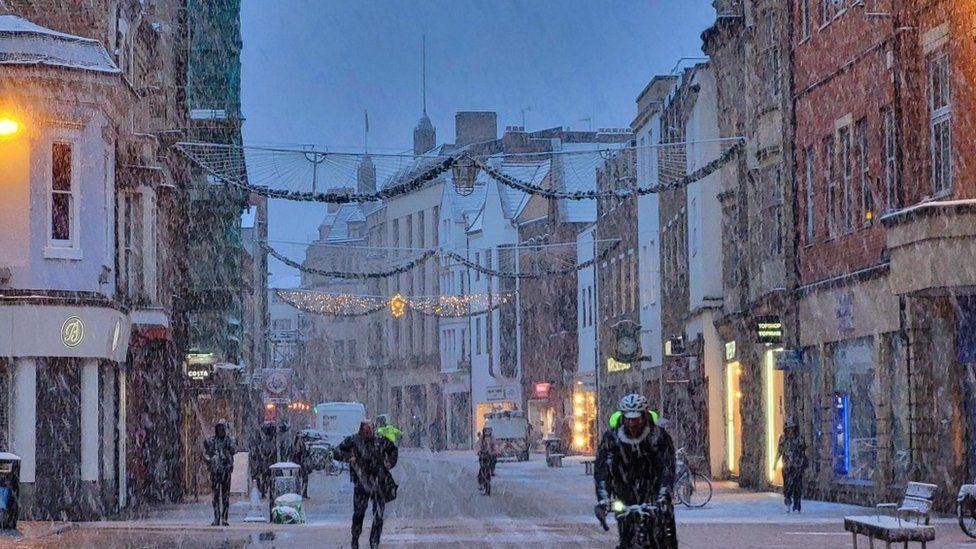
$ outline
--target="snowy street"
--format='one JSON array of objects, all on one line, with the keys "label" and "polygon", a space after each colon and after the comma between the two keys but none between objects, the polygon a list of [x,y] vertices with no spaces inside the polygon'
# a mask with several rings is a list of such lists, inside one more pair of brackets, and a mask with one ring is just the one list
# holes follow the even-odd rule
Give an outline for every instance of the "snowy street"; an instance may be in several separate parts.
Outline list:
[{"label": "snowy street", "polygon": [[[389,507],[382,545],[389,547],[613,547],[616,532],[604,533],[591,514],[593,504],[592,477],[584,475],[582,463],[575,459],[565,461],[563,469],[547,469],[541,455],[534,455],[529,463],[500,463],[491,498],[479,495],[475,483],[476,463],[471,454],[458,452],[433,453],[406,449],[395,472],[400,485],[399,498]],[[63,533],[24,539],[18,546],[41,547],[214,547],[348,547],[352,492],[347,476],[333,477],[314,475],[306,508],[309,524],[294,526],[243,523],[249,504],[245,501],[232,502],[229,528],[210,527],[210,502],[190,503],[161,509],[139,521],[84,523],[71,524]],[[803,515],[784,514],[778,494],[744,492],[727,483],[717,483],[716,495],[706,508],[697,510],[678,509],[679,539],[683,547],[795,547],[850,547],[850,537],[842,529],[842,516],[852,514],[871,514],[872,510],[844,505],[807,501]],[[952,519],[938,519],[938,539],[931,547],[971,547]],[[367,543],[369,517],[361,543]]]}]

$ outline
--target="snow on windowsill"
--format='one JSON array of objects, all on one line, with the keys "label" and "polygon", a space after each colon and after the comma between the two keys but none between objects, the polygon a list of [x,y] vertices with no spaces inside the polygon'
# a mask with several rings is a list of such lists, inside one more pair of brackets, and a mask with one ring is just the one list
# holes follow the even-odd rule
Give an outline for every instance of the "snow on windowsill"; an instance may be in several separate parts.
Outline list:
[{"label": "snow on windowsill", "polygon": [[74,260],[79,261],[83,259],[83,251],[79,248],[64,247],[50,246],[44,248],[44,259],[69,260]]}]

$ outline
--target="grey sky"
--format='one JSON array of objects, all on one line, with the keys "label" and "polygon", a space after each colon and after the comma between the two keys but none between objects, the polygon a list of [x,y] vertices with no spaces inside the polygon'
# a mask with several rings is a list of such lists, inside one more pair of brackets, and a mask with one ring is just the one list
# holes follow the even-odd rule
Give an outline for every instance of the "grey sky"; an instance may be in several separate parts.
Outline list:
[{"label": "grey sky", "polygon": [[[521,108],[530,107],[525,120],[528,131],[557,125],[579,128],[627,127],[635,114],[634,100],[652,75],[669,72],[681,56],[700,56],[700,33],[715,19],[710,0],[601,1],[597,0],[438,0],[434,1],[244,0],[242,9],[244,134],[246,142],[288,144],[313,143],[336,149],[362,150],[363,109],[369,109],[371,151],[405,151],[411,148],[413,128],[421,113],[421,35],[427,34],[428,66],[428,113],[438,132],[438,142],[453,142],[453,116],[457,110],[493,110],[499,113],[499,127],[521,124]],[[271,209],[271,238],[307,241],[321,220],[323,205],[275,205]],[[294,273],[272,261],[275,276]]]}]

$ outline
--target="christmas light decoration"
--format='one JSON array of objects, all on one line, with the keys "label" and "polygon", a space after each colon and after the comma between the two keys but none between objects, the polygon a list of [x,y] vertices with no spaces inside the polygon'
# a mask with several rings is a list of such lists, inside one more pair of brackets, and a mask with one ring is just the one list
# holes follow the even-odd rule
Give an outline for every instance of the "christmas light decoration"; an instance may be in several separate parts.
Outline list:
[{"label": "christmas light decoration", "polygon": [[411,270],[421,265],[436,254],[438,250],[432,249],[424,251],[419,257],[408,263],[386,271],[374,272],[356,272],[334,271],[309,267],[287,257],[266,244],[260,243],[261,247],[270,255],[285,264],[302,272],[330,278],[358,279],[363,280],[385,278],[398,275]]},{"label": "christmas light decoration", "polygon": [[397,293],[391,298],[390,303],[390,307],[391,315],[395,318],[400,318],[405,315],[406,307],[406,302],[400,293]]}]

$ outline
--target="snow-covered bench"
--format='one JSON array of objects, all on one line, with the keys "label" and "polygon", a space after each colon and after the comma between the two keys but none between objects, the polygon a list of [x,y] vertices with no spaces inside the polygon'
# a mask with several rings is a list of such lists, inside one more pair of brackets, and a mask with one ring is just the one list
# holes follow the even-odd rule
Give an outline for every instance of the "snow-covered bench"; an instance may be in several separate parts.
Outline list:
[{"label": "snow-covered bench", "polygon": [[[872,516],[849,516],[844,518],[845,530],[852,532],[853,548],[857,549],[857,535],[867,536],[872,548],[874,539],[886,542],[886,548],[892,543],[904,543],[907,548],[908,542],[920,542],[923,549],[929,541],[935,541],[935,527],[929,524],[934,493],[937,487],[931,484],[909,482],[906,486],[904,496],[900,504],[884,503],[875,506],[879,512]],[[880,514],[881,509],[894,509],[894,516]]]}]

